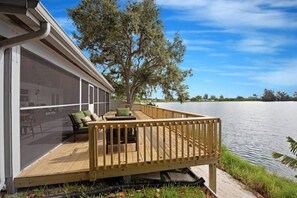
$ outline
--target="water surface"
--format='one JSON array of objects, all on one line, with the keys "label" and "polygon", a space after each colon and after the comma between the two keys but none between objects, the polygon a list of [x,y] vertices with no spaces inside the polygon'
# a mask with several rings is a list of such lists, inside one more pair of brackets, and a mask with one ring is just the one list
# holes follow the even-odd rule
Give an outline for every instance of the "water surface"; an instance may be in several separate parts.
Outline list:
[{"label": "water surface", "polygon": [[286,137],[290,136],[297,140],[297,102],[191,102],[187,103],[157,103],[159,107],[189,112],[218,117],[220,117],[222,121],[222,141],[229,149],[243,158],[255,164],[264,165],[269,171],[277,173],[279,175],[294,179],[294,175],[297,175],[297,171],[294,171],[272,158],[272,152],[278,152],[287,154],[291,154],[289,148],[289,143],[286,142]]}]

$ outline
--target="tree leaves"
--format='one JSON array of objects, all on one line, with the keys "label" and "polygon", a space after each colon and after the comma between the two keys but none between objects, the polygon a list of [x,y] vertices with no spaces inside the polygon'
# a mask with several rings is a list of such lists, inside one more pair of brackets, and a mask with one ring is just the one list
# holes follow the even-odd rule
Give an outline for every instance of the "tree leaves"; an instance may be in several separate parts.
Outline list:
[{"label": "tree leaves", "polygon": [[180,70],[178,66],[183,60],[185,50],[185,46],[177,33],[172,42],[166,39],[163,30],[163,25],[159,15],[159,10],[154,2],[150,0],[145,0],[141,2],[135,1],[128,1],[125,7],[119,7],[117,0],[85,0],[76,7],[68,10],[68,14],[73,20],[80,34],[74,33],[74,37],[79,43],[81,48],[89,51],[91,56],[91,61],[98,66],[103,73],[115,88],[117,96],[122,97],[124,94],[128,103],[133,102],[137,96],[146,95],[160,87],[163,91],[166,97],[183,96],[187,96],[187,86],[182,84],[185,78],[191,75],[191,70],[184,71]]},{"label": "tree leaves", "polygon": [[273,158],[277,159],[281,158],[281,163],[288,166],[289,167],[295,170],[297,169],[297,143],[293,138],[289,137],[287,137],[287,142],[291,143],[290,144],[290,150],[296,158],[294,158],[290,156],[282,154],[275,152],[272,153]]}]

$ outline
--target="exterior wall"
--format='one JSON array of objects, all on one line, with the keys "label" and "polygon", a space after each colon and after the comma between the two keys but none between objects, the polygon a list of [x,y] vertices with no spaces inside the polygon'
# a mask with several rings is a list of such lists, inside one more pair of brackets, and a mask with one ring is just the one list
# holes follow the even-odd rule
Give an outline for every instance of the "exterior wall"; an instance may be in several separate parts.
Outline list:
[{"label": "exterior wall", "polygon": [[[19,90],[19,85],[18,81],[19,75],[19,47],[14,47],[11,51],[11,62],[9,59],[9,71],[5,71],[8,68],[5,68],[5,62],[7,62],[4,49],[0,49],[0,116],[0,181],[0,191],[4,186],[9,192],[13,187],[12,178],[18,174],[20,170],[20,156],[19,158],[20,150],[19,146],[20,144],[19,137],[18,133],[11,133],[11,131],[16,129],[19,130],[19,119],[13,120],[12,118],[4,116],[7,114],[9,115],[15,112],[14,116],[19,116]],[[4,37],[12,37],[25,32],[24,30],[11,24],[7,21],[3,20],[4,19],[0,14],[0,35]],[[9,79],[9,88],[5,83],[5,79]],[[9,72],[9,76],[5,75],[5,72]],[[13,104],[8,107],[4,104]],[[4,109],[9,109],[9,112],[8,112]],[[14,140],[12,141],[8,141],[6,140]]]},{"label": "exterior wall", "polygon": [[[3,188],[5,180],[4,160],[4,116],[0,116],[0,190]],[[4,88],[3,84],[4,80],[4,51],[0,49],[0,89],[0,115],[4,115]]]},{"label": "exterior wall", "polygon": [[[20,55],[21,51],[21,47],[52,63],[66,71],[78,77],[79,81],[79,101],[77,110],[81,110],[88,107],[88,102],[82,105],[82,85],[84,81],[94,86],[94,94],[97,101],[99,97],[99,90],[103,90],[105,97],[109,94],[109,90],[93,78],[61,56],[61,55],[51,49],[39,41],[30,43],[20,46],[12,47],[12,60],[10,64],[11,68],[10,87],[5,88],[11,93],[9,100],[11,104],[10,107],[12,116],[5,119],[9,121],[10,131],[5,131],[10,135],[11,142],[5,144],[12,148],[7,149],[4,143],[5,136],[4,133],[5,132],[4,127],[5,123],[4,116],[0,116],[0,191],[5,183],[5,178],[8,176],[13,178],[18,175],[22,168],[21,165],[21,138],[20,129],[21,131],[20,122],[20,112],[27,109],[28,110],[32,109],[31,107],[21,108],[20,99],[22,95],[20,86],[21,66]],[[22,28],[16,26],[3,18],[0,17],[0,35],[6,37],[11,37],[26,33]],[[5,115],[4,104],[5,91],[4,86],[4,51],[0,51],[0,86],[0,111],[0,115]],[[5,155],[10,156],[11,164],[5,167]],[[105,106],[104,111],[108,110],[108,103],[104,102]],[[98,113],[99,105],[96,105],[95,113]],[[8,175],[6,169],[12,172]],[[11,183],[6,183],[6,185],[14,185]],[[45,141],[50,141],[50,139],[45,139]],[[35,108],[43,108],[38,106]]]},{"label": "exterior wall", "polygon": [[20,136],[18,132],[20,128],[20,120],[15,118],[20,118],[20,82],[20,46],[17,46],[12,48],[12,52],[11,77],[11,110],[12,114],[11,125],[12,136],[11,137],[13,142],[12,143],[12,148],[13,168],[13,177],[15,177],[20,171]]}]

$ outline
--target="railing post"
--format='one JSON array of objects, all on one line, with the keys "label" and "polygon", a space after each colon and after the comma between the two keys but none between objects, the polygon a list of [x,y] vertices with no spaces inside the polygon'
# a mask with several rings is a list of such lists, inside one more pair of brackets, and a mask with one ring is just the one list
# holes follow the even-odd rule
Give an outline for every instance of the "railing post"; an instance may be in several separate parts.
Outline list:
[{"label": "railing post", "polygon": [[90,181],[94,181],[96,180],[96,176],[97,158],[97,133],[96,133],[94,125],[89,125],[89,179]]},{"label": "railing post", "polygon": [[209,164],[209,186],[211,189],[212,190],[215,192],[216,192],[216,164]]}]

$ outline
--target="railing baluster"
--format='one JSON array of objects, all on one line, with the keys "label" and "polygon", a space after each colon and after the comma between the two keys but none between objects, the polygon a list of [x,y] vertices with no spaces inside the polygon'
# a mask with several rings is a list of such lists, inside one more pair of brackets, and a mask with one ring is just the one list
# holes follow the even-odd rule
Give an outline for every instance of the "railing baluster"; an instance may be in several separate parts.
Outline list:
[{"label": "railing baluster", "polygon": [[156,123],[157,131],[157,163],[159,163],[159,123]]},{"label": "railing baluster", "polygon": [[209,156],[210,158],[213,154],[213,123],[212,121],[208,121],[208,146]]},{"label": "railing baluster", "polygon": [[177,126],[177,122],[173,123],[175,124],[175,140],[176,146],[175,144],[176,148],[176,157],[175,155],[177,161],[178,159],[178,133]]},{"label": "railing baluster", "polygon": [[139,144],[140,146],[139,137],[139,124],[136,124],[136,137],[137,145],[136,143],[137,151],[137,166],[139,166],[139,162],[140,160],[139,157],[140,159],[139,152],[140,154],[140,149]]},{"label": "railing baluster", "polygon": [[152,124],[150,124],[150,146],[151,158],[150,162],[151,160],[151,165],[153,161],[153,141],[152,128]]},{"label": "railing baluster", "polygon": [[121,138],[120,125],[118,125],[118,131],[117,129],[118,137],[118,167],[121,167],[120,163],[121,163],[120,159],[121,149]]},{"label": "railing baluster", "polygon": [[105,170],[106,168],[106,128],[104,124],[102,128],[103,132],[103,166]]},{"label": "railing baluster", "polygon": [[128,138],[128,131],[127,124],[125,124],[125,155],[126,167],[128,164],[128,144],[127,146]]},{"label": "railing baluster", "polygon": [[196,126],[197,128],[196,122],[193,122],[192,132],[192,136],[193,142],[192,141],[193,151],[193,159],[196,160],[196,154],[195,150],[196,144],[196,136],[195,138],[196,134]]},{"label": "railing baluster", "polygon": [[166,159],[165,158],[166,152],[165,154],[166,150],[165,143],[166,140],[165,135],[166,137],[165,130],[166,128],[165,123],[162,124],[163,128],[163,160],[164,164]]},{"label": "railing baluster", "polygon": [[110,147],[111,153],[111,168],[113,168],[113,163],[114,165],[113,158],[113,125],[111,125],[110,128],[110,145],[111,149]]},{"label": "railing baluster", "polygon": [[207,124],[205,120],[204,123],[204,134],[203,132],[204,140],[204,148],[205,156],[207,156],[208,150],[207,145],[206,147],[207,141],[206,142],[207,130]]},{"label": "railing baluster", "polygon": [[181,124],[181,137],[182,143],[181,145],[182,149],[182,162],[184,159],[184,125],[182,121]]},{"label": "railing baluster", "polygon": [[171,123],[169,123],[169,149],[170,163],[172,160],[172,134]]},{"label": "railing baluster", "polygon": [[189,162],[190,159],[190,142],[189,138],[190,134],[190,122],[187,122],[187,137],[186,135],[187,139],[187,158]]},{"label": "railing baluster", "polygon": [[147,125],[143,124],[144,130],[144,163],[146,163],[146,126]]},{"label": "railing baluster", "polygon": [[217,123],[218,125],[217,121],[214,121],[214,136],[213,134],[214,140],[214,156],[217,156],[217,151],[218,147],[217,142],[217,133],[218,135],[217,130]]},{"label": "railing baluster", "polygon": [[198,125],[198,135],[197,133],[198,137],[198,147],[199,159],[201,156],[201,132],[200,134],[201,130],[201,123],[199,120]]}]

